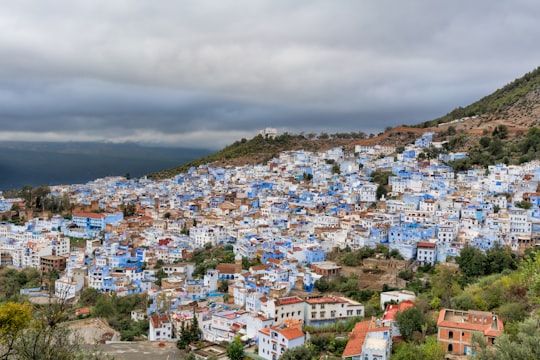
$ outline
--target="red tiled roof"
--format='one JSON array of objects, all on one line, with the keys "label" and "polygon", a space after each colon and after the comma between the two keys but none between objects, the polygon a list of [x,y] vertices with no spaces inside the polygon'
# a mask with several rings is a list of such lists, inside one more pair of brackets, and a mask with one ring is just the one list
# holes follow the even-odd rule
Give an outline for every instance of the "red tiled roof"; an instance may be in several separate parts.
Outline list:
[{"label": "red tiled roof", "polygon": [[302,337],[304,337],[304,335],[303,331],[299,328],[285,328],[283,329],[276,329],[277,333],[278,332],[289,341],[295,339]]},{"label": "red tiled roof", "polygon": [[[440,312],[437,323],[437,327],[443,327],[464,330],[479,331],[483,333],[487,336],[499,336],[503,332],[504,326],[503,322],[500,317],[496,317],[496,327],[494,328],[491,321],[486,324],[472,323],[467,319],[460,322],[447,319],[445,319],[447,311],[453,311],[448,309],[442,309]],[[468,312],[463,312],[466,313],[468,316]]]},{"label": "red tiled roof", "polygon": [[106,217],[106,214],[102,213],[86,213],[83,212],[79,213],[73,213],[73,216],[78,217],[91,218],[102,219]]},{"label": "red tiled roof", "polygon": [[418,242],[418,243],[417,247],[420,248],[420,247],[425,248],[435,248],[436,246],[436,244],[435,243],[427,242]]},{"label": "red tiled roof", "polygon": [[304,300],[303,301],[300,297],[294,296],[293,297],[289,297],[278,299],[274,302],[276,306],[285,305],[303,302]]},{"label": "red tiled roof", "polygon": [[397,312],[403,311],[406,309],[414,306],[413,302],[410,300],[406,300],[408,301],[403,301],[398,304],[388,304],[385,310],[384,315],[382,319],[384,321],[393,321],[395,320],[395,316]]},{"label": "red tiled roof", "polygon": [[355,356],[356,355],[360,355],[362,352],[362,348],[365,338],[370,326],[371,321],[367,320],[369,321],[358,322],[353,329],[349,336],[349,340],[342,354],[342,358]]},{"label": "red tiled roof", "polygon": [[154,328],[159,328],[163,327],[163,324],[168,323],[170,322],[169,317],[167,314],[163,314],[161,315],[157,314],[150,317],[150,321],[152,324]]},{"label": "red tiled roof", "polygon": [[322,297],[312,298],[304,300],[309,304],[334,303],[345,303],[348,301],[342,298],[331,296],[324,296]]}]

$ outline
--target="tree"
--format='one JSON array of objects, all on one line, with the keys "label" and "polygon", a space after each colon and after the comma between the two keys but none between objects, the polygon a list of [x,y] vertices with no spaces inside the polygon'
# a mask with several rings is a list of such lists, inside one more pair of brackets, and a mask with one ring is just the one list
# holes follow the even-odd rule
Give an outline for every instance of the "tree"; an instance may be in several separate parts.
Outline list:
[{"label": "tree", "polygon": [[484,148],[488,148],[491,142],[491,138],[489,137],[482,137],[481,139],[480,137],[479,144]]},{"label": "tree", "polygon": [[377,189],[376,190],[376,194],[377,200],[380,200],[382,197],[387,195],[387,190],[385,186],[383,185],[378,185]]},{"label": "tree", "polygon": [[317,355],[313,349],[309,346],[303,345],[304,346],[299,346],[285,350],[285,352],[281,355],[280,360],[310,360],[315,359]]},{"label": "tree", "polygon": [[34,308],[29,304],[6,303],[0,306],[0,360],[21,359],[60,360],[81,359],[100,359],[100,355],[91,355],[83,348],[81,339],[75,334],[71,330],[65,322],[67,318],[66,305],[65,301],[50,303]]},{"label": "tree", "polygon": [[191,342],[195,342],[200,340],[201,332],[198,322],[198,318],[197,318],[195,310],[193,311],[193,315],[192,322],[190,328],[190,340]]},{"label": "tree", "polygon": [[242,343],[239,337],[238,336],[234,338],[234,339],[229,345],[226,350],[227,355],[230,360],[240,360],[244,359],[244,348]]},{"label": "tree", "polygon": [[429,337],[424,344],[418,345],[412,343],[404,342],[399,343],[394,347],[393,352],[391,359],[394,360],[407,360],[411,359],[434,360],[443,360],[445,355],[444,351],[437,342],[435,337]]},{"label": "tree", "polygon": [[460,251],[460,255],[456,259],[456,263],[459,265],[460,269],[467,278],[471,278],[481,276],[486,273],[487,261],[486,255],[477,248],[467,245]]},{"label": "tree", "polygon": [[491,274],[499,273],[506,269],[515,270],[517,267],[516,256],[508,246],[499,246],[489,249],[486,253],[486,260],[487,264],[486,273]]},{"label": "tree", "polygon": [[437,264],[435,268],[435,273],[433,277],[431,282],[432,290],[432,295],[440,299],[440,306],[445,307],[450,307],[452,298],[460,293],[461,289],[456,280],[458,276],[456,269],[441,264]]},{"label": "tree", "polygon": [[180,329],[179,333],[180,333],[179,339],[176,344],[178,349],[185,349],[190,342],[190,335],[188,329],[186,329],[185,325],[185,321],[181,321]]},{"label": "tree", "polygon": [[397,313],[396,314],[396,323],[399,329],[401,334],[406,341],[411,341],[415,332],[422,332],[422,327],[426,322],[422,313],[421,310],[415,307],[411,307]]},{"label": "tree", "polygon": [[492,133],[492,136],[500,139],[504,139],[507,138],[508,134],[508,129],[506,125],[502,125],[502,124],[495,127]]},{"label": "tree", "polygon": [[540,344],[538,340],[540,337],[540,319],[536,316],[527,319],[524,321],[518,324],[518,333],[513,337],[505,333],[498,337],[493,348],[495,348],[490,359],[499,360],[527,359],[540,359]]},{"label": "tree", "polygon": [[21,335],[28,326],[32,317],[32,307],[27,303],[21,304],[13,302],[7,302],[7,303],[0,305],[0,359],[8,359],[14,351],[15,342]]}]

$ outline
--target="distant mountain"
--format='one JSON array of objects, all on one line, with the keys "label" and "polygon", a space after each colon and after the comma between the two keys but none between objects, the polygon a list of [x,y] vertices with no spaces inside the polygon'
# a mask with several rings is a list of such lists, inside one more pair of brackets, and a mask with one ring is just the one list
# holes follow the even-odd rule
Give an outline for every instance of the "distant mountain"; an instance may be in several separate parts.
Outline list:
[{"label": "distant mountain", "polygon": [[122,176],[128,174],[132,177],[139,177],[149,173],[164,169],[208,155],[212,151],[203,149],[148,147],[130,143],[122,144],[77,142],[61,143],[35,142],[0,142],[0,190],[18,189],[25,185],[35,186],[45,184],[50,185],[83,183],[102,177],[116,175]]}]

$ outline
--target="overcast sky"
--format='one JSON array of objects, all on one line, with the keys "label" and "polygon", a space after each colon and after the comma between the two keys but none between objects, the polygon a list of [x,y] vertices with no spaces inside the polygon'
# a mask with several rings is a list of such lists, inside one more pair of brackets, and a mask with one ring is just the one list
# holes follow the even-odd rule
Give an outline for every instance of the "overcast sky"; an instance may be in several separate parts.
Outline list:
[{"label": "overcast sky", "polygon": [[272,127],[293,133],[361,131],[378,133],[387,126],[413,124],[443,115],[458,106],[465,106],[540,65],[540,3],[536,0],[463,0],[445,1],[423,0],[324,0],[230,0],[181,0],[0,0],[0,140],[82,140],[131,141],[156,144],[220,148],[236,140],[255,136],[258,129]]}]

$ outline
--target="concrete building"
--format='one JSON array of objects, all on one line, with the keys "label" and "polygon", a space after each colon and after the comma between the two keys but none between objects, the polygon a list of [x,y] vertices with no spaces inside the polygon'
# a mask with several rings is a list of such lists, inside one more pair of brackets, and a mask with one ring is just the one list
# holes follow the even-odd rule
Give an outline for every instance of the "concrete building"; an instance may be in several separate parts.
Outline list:
[{"label": "concrete building", "polygon": [[438,328],[437,339],[442,348],[448,353],[459,355],[470,355],[474,353],[472,338],[473,333],[478,332],[482,333],[488,345],[493,345],[497,336],[502,335],[504,328],[503,322],[495,313],[480,311],[464,311],[448,309],[441,309],[437,323]]}]

